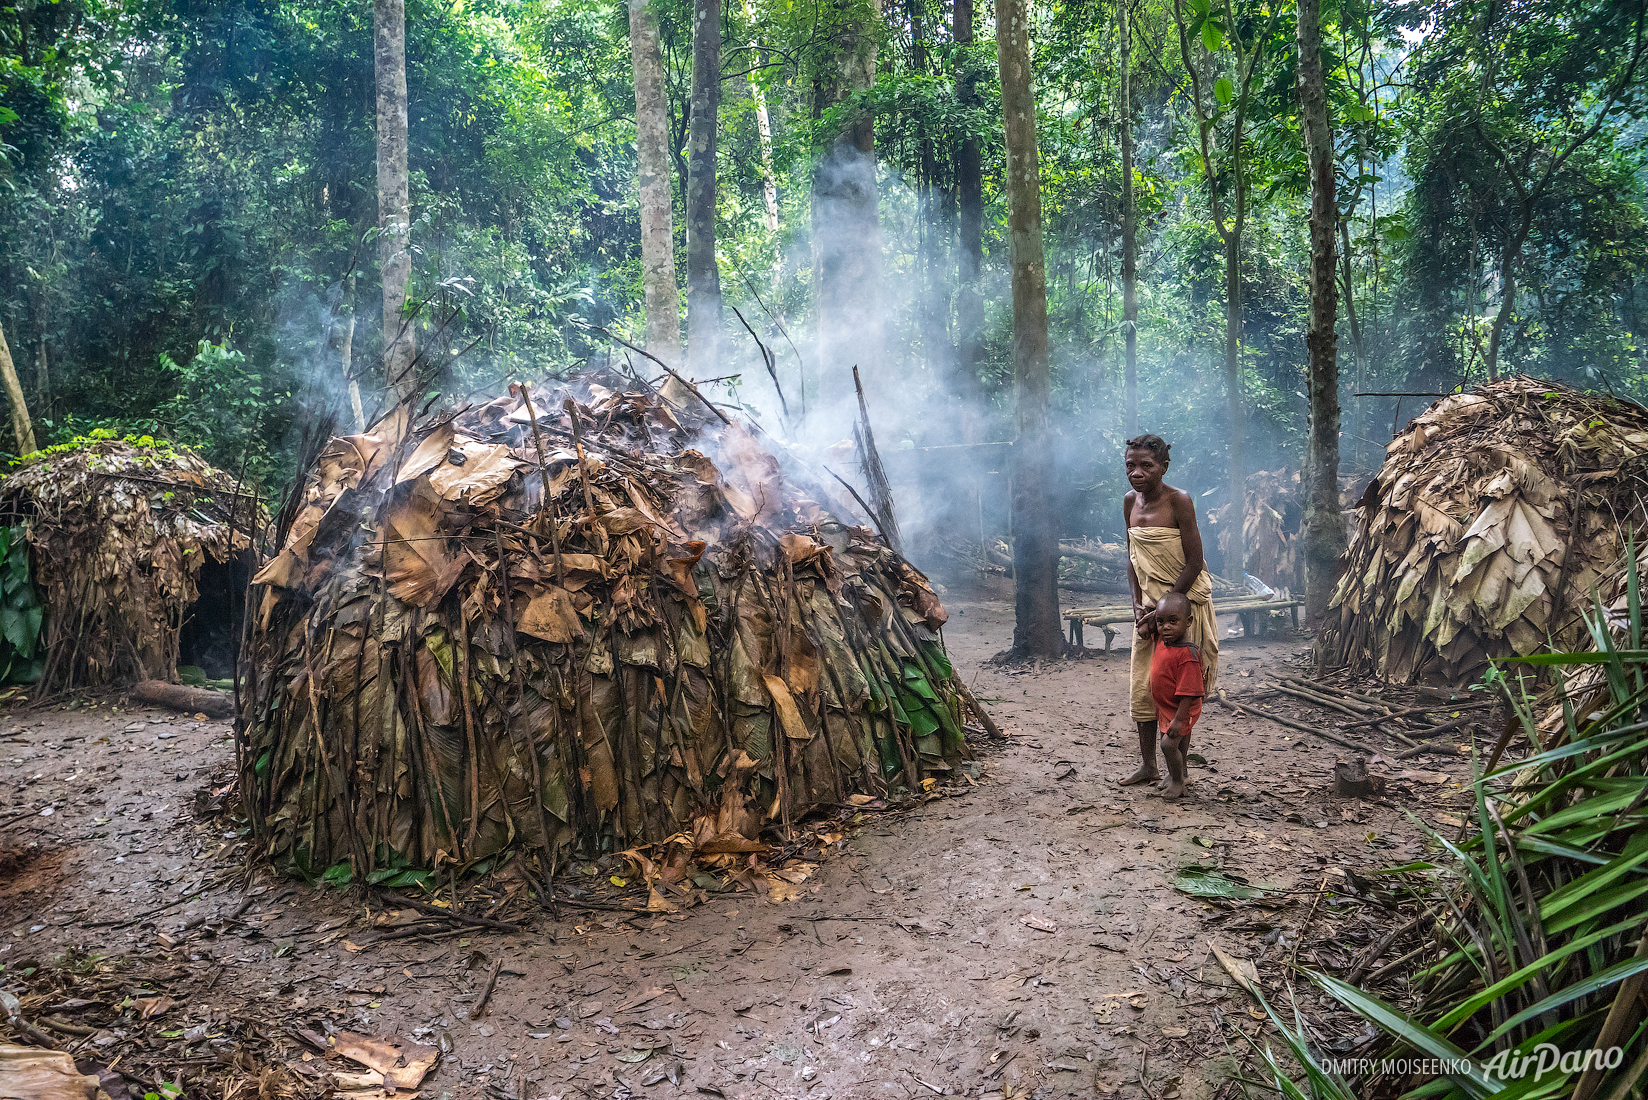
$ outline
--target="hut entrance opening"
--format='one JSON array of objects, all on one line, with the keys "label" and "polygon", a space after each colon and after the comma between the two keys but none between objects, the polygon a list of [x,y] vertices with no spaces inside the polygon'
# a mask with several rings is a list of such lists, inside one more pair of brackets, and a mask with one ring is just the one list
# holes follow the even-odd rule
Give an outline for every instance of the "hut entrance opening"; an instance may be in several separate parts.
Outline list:
[{"label": "hut entrance opening", "polygon": [[197,599],[185,608],[180,628],[178,664],[181,671],[192,666],[201,669],[207,679],[228,679],[232,677],[238,660],[244,624],[246,591],[255,566],[251,551],[241,551],[220,562],[207,553],[196,577]]}]

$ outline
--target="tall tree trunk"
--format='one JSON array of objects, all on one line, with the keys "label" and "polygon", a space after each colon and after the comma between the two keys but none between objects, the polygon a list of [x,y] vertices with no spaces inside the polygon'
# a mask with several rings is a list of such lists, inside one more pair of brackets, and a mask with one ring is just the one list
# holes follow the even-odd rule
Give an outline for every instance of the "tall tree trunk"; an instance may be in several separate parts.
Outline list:
[{"label": "tall tree trunk", "polygon": [[[983,213],[981,148],[978,139],[969,136],[961,142],[956,154],[955,172],[957,197],[958,253],[956,316],[958,342],[956,361],[956,393],[962,404],[961,424],[963,442],[980,442],[981,418],[978,407],[979,381],[978,373],[982,356],[983,303],[979,285],[983,258],[982,227]],[[960,47],[956,95],[964,107],[977,103],[976,80],[964,48],[975,43],[975,14],[973,0],[953,0],[952,40]]]},{"label": "tall tree trunk", "polygon": [[1310,426],[1304,531],[1307,618],[1315,625],[1325,615],[1332,593],[1338,559],[1346,544],[1338,490],[1340,409],[1336,344],[1337,289],[1335,266],[1335,236],[1338,220],[1333,134],[1330,127],[1322,53],[1319,0],[1297,0],[1298,85],[1301,123],[1310,175],[1309,240],[1310,313],[1307,337]]},{"label": "tall tree trunk", "polygon": [[[815,167],[813,178],[813,239],[817,278],[817,319],[821,389],[828,399],[848,397],[852,366],[861,366],[871,405],[878,405],[889,390],[888,372],[881,361],[883,321],[880,290],[881,257],[873,116],[866,110],[855,109]],[[873,6],[867,5],[857,24],[842,29],[837,64],[839,78],[831,92],[836,103],[872,88],[875,80],[878,52],[876,28],[872,24]]]},{"label": "tall tree trunk", "polygon": [[0,381],[4,385],[9,405],[13,431],[19,454],[30,454],[38,449],[23,390],[2,327],[0,327]]},{"label": "tall tree trunk", "polygon": [[[953,353],[949,343],[946,320],[947,296],[942,289],[944,280],[941,269],[945,267],[948,248],[948,230],[938,198],[936,149],[932,138],[922,135],[919,145],[917,192],[918,296],[921,354],[926,370],[949,369]],[[905,0],[911,38],[911,73],[924,76],[928,73],[929,65],[925,0]]]},{"label": "tall tree trunk", "polygon": [[[764,208],[763,226],[770,233],[776,233],[779,226],[772,128],[765,95],[753,66],[748,76],[749,89],[754,107],[761,160]],[[755,25],[755,16],[749,0],[743,0],[743,10],[748,23]],[[748,45],[753,56],[757,56],[758,44],[753,38]],[[782,264],[780,259],[774,266],[775,275],[780,271]]]},{"label": "tall tree trunk", "polygon": [[411,323],[403,317],[411,266],[409,247],[410,215],[408,164],[408,129],[404,29],[404,0],[374,0],[374,53],[376,85],[378,214],[385,379],[401,403],[415,399],[419,385],[413,369],[414,345]]},{"label": "tall tree trunk", "polygon": [[722,314],[721,289],[716,255],[716,169],[720,96],[721,0],[694,0],[687,191],[686,196],[688,323],[688,373],[701,378],[716,374]]},{"label": "tall tree trunk", "polygon": [[996,0],[996,28],[1006,155],[1013,311],[1013,356],[1016,384],[1016,441],[1013,450],[1012,518],[1015,584],[1014,651],[1026,656],[1053,657],[1063,653],[1056,582],[1058,543],[1049,499],[1054,478],[1049,419],[1050,374],[1045,269],[1029,28],[1029,0]]},{"label": "tall tree trunk", "polygon": [[346,382],[351,412],[357,432],[364,432],[367,425],[358,381],[353,375],[352,356],[354,335],[356,326],[355,292],[356,276],[352,272],[344,281],[343,295],[347,312],[340,350],[341,373]]},{"label": "tall tree trunk", "polygon": [[1226,320],[1224,373],[1227,402],[1227,484],[1230,503],[1221,520],[1228,535],[1228,551],[1223,566],[1227,576],[1239,580],[1246,567],[1244,524],[1245,498],[1243,411],[1241,380],[1241,347],[1243,327],[1240,275],[1240,230],[1233,227],[1224,237],[1226,297]]},{"label": "tall tree trunk", "polygon": [[1137,234],[1133,171],[1134,144],[1132,127],[1131,58],[1131,33],[1128,0],[1118,0],[1117,9],[1118,16],[1120,87],[1120,138],[1122,185],[1122,252],[1121,273],[1123,305],[1124,387],[1124,420],[1128,438],[1139,433],[1137,370]]},{"label": "tall tree trunk", "polygon": [[637,146],[645,334],[644,341],[648,351],[674,366],[680,366],[679,300],[676,282],[669,159],[668,123],[659,30],[648,0],[629,0],[630,39],[636,112]]},{"label": "tall tree trunk", "polygon": [[[1351,384],[1355,392],[1364,390],[1366,355],[1363,332],[1357,311],[1353,278],[1352,251],[1348,216],[1339,220],[1340,244],[1340,263],[1342,272],[1341,291],[1343,295],[1353,355],[1353,378]],[[1354,415],[1351,427],[1352,445],[1351,465],[1353,470],[1360,470],[1366,419],[1366,414],[1361,404],[1353,404]]]},{"label": "tall tree trunk", "polygon": [[1531,229],[1532,202],[1525,203],[1518,229],[1504,244],[1499,263],[1501,290],[1500,304],[1491,326],[1485,360],[1489,382],[1498,381],[1498,363],[1504,330],[1514,308],[1517,287],[1515,269],[1524,243]]}]

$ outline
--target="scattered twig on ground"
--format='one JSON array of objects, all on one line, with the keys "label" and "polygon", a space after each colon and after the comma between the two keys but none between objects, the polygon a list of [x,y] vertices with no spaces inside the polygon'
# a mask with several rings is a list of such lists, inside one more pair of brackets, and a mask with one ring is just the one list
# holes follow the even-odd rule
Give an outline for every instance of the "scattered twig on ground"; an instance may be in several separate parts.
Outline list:
[{"label": "scattered twig on ground", "polygon": [[490,969],[486,983],[480,995],[468,1015],[471,1020],[479,1019],[483,1014],[493,992],[502,967],[502,958],[495,960]]},{"label": "scattered twig on ground", "polygon": [[455,906],[450,909],[413,900],[391,891],[383,890],[379,892],[380,898],[430,915],[444,918],[458,923],[510,932],[519,932],[524,930],[523,925],[467,915],[457,911]]}]

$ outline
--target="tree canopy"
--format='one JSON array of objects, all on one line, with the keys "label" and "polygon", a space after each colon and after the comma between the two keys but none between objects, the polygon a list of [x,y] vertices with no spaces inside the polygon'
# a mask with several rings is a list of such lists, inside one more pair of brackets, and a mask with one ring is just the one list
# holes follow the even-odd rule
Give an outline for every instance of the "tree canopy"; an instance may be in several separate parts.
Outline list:
[{"label": "tree canopy", "polygon": [[[348,416],[339,332],[348,327],[366,412],[383,407],[372,7],[321,0],[6,0],[0,11],[0,318],[43,446],[96,427],[164,434],[272,487],[292,474],[302,434],[322,416]],[[1352,392],[1441,391],[1520,371],[1648,397],[1643,283],[1648,45],[1642,0],[1342,0],[1321,10],[1321,45],[1337,182],[1342,456],[1353,471],[1378,465],[1397,398],[1353,398]],[[1139,422],[1176,442],[1174,477],[1197,493],[1223,491],[1232,439],[1246,439],[1246,471],[1301,461],[1307,432],[1308,172],[1296,89],[1295,10],[1289,0],[1047,0],[1029,6],[1061,534],[1105,533],[1119,524],[1117,444],[1124,438],[1121,136],[1129,128],[1137,228]],[[782,386],[792,432],[824,443],[845,434],[842,334],[828,329],[841,293],[819,263],[841,236],[876,262],[877,361],[861,363],[884,448],[1012,439],[1014,400],[1007,185],[993,10],[939,0],[813,5],[750,0],[721,4],[713,240],[723,302],[713,393],[777,425]],[[607,333],[639,345],[645,331],[629,5],[611,0],[406,0],[405,21],[412,271],[407,318],[416,331],[422,392],[451,402],[596,360],[657,374]],[[652,0],[661,49],[679,297],[684,312],[694,3]],[[828,177],[845,133],[871,156],[873,234],[842,226]],[[1132,26],[1127,110],[1122,105],[1117,2]],[[1225,362],[1232,291],[1240,302],[1232,373]],[[970,241],[969,185],[983,196],[978,241]],[[983,253],[976,281],[966,271],[970,248]]]}]

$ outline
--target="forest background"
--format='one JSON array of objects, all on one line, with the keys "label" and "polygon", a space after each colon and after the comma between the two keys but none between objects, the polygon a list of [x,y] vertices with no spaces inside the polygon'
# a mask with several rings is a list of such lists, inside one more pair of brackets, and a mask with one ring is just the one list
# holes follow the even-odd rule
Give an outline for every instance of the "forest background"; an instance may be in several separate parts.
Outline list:
[{"label": "forest background", "polygon": [[[294,473],[302,434],[331,415],[349,425],[346,371],[358,378],[365,412],[384,406],[373,4],[360,0],[10,0],[0,8],[0,317],[43,447],[95,429],[171,437],[275,489]],[[1015,402],[1008,192],[993,7],[966,0],[655,0],[644,8],[659,30],[678,303],[689,302],[688,180],[694,124],[713,118],[713,264],[726,310],[683,309],[688,340],[714,333],[711,393],[818,445],[850,433],[848,352],[862,366],[882,449],[1012,440]],[[1120,443],[1133,429],[1125,345],[1136,339],[1137,425],[1174,441],[1173,481],[1217,504],[1235,455],[1243,471],[1301,465],[1308,431],[1309,173],[1300,122],[1295,6],[1279,0],[1050,0],[1029,5],[1047,298],[1058,535],[1112,535],[1120,529]],[[1349,0],[1320,10],[1336,204],[1341,461],[1348,473],[1377,467],[1400,399],[1352,397],[1355,392],[1439,392],[1520,371],[1642,398],[1648,394],[1644,26],[1641,0]],[[626,355],[600,329],[646,344],[631,9],[619,0],[405,0],[411,270],[405,317],[419,349],[419,395],[488,399],[508,382]],[[717,103],[693,97],[694,12],[719,22]],[[1125,182],[1136,214],[1137,324],[1124,320]],[[840,178],[842,150],[868,165],[873,185]],[[786,415],[749,329],[770,349]],[[871,314],[877,346],[853,345],[867,323]]]}]

